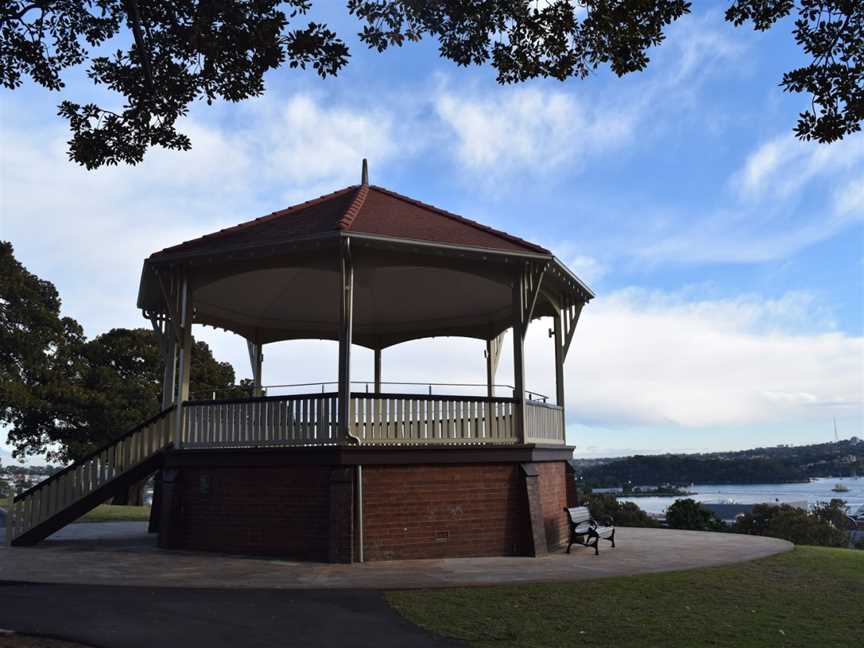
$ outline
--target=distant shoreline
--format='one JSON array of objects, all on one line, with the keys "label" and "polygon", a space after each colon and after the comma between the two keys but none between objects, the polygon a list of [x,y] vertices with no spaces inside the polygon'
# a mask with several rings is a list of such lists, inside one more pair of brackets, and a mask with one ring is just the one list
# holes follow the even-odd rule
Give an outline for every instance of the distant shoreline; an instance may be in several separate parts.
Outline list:
[{"label": "distant shoreline", "polygon": [[698,494],[697,492],[667,491],[642,492],[636,493],[626,493],[622,491],[620,495],[625,497],[632,498],[655,497],[685,497]]}]

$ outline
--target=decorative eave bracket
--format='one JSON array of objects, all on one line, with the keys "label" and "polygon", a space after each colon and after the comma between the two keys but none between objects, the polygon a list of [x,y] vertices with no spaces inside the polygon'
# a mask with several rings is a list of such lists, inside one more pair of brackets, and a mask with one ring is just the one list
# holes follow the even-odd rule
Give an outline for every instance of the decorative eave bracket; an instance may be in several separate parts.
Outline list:
[{"label": "decorative eave bracket", "polygon": [[529,324],[533,316],[536,304],[541,291],[542,280],[549,266],[550,261],[529,261],[523,266],[521,280],[522,297],[520,306],[522,311],[520,314],[522,324],[521,328],[523,340]]}]

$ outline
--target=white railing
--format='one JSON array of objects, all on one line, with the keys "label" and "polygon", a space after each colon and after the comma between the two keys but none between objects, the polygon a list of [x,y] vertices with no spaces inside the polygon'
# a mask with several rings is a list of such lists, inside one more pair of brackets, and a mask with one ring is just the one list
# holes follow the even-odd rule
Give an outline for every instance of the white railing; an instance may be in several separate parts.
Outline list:
[{"label": "white railing", "polygon": [[377,394],[353,393],[351,397],[351,432],[362,444],[389,445],[418,444],[472,444],[517,443],[514,415],[515,402],[511,399],[469,397]]},{"label": "white railing", "polygon": [[74,463],[12,499],[7,512],[7,544],[11,543],[21,536],[85,497],[163,449],[171,443],[171,407],[116,440]]},{"label": "white railing", "polygon": [[338,398],[336,393],[219,401],[194,401],[185,403],[183,407],[184,427],[182,441],[183,447],[257,447],[280,446],[334,445],[339,442],[338,415],[337,409]]},{"label": "white railing", "polygon": [[525,443],[556,444],[560,445],[565,443],[565,436],[564,413],[563,408],[555,405],[533,402],[527,402],[525,409]]},{"label": "white railing", "polygon": [[[515,416],[514,399],[464,396],[443,396],[415,394],[382,394],[352,392],[349,407],[349,434],[363,445],[476,444],[514,444],[519,442]],[[191,401],[184,404],[182,446],[187,448],[220,447],[224,448],[337,445],[353,441],[340,438],[338,395],[333,393],[207,401]],[[564,442],[563,409],[529,400],[526,405],[525,442],[530,443],[560,444]]]}]

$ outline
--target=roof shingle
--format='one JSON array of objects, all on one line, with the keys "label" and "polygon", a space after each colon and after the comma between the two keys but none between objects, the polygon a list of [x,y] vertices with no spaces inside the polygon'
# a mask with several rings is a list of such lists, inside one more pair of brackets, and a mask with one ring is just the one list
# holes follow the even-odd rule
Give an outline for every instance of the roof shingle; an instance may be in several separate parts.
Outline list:
[{"label": "roof shingle", "polygon": [[215,253],[266,246],[342,231],[502,251],[550,254],[545,248],[498,230],[377,186],[354,185],[280,211],[167,248],[150,256],[154,261],[163,256]]}]

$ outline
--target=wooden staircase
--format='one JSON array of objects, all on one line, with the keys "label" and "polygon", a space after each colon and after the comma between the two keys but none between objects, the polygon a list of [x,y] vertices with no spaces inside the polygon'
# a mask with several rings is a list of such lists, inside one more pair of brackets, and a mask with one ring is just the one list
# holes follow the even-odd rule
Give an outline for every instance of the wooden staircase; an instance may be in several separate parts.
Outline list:
[{"label": "wooden staircase", "polygon": [[109,443],[24,492],[14,497],[7,510],[7,544],[17,546],[33,545],[86,513],[105,501],[146,478],[161,466],[164,452],[172,443],[172,406]]}]

